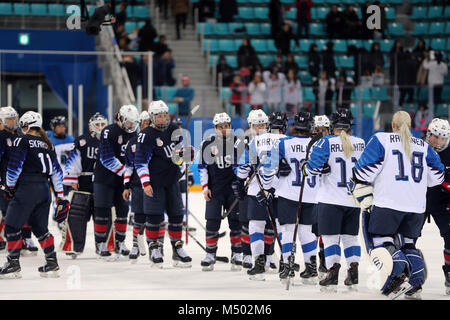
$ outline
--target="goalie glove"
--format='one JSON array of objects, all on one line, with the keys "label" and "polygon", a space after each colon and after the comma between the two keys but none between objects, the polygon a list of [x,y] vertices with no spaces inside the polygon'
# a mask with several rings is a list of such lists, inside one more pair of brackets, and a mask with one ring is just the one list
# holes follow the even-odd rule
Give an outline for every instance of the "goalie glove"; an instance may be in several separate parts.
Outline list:
[{"label": "goalie glove", "polygon": [[290,166],[285,158],[283,158],[280,160],[278,172],[279,176],[286,177],[287,175],[288,177],[291,172],[291,166]]},{"label": "goalie glove", "polygon": [[373,187],[371,184],[355,180],[351,178],[349,183],[347,183],[347,187],[349,196],[357,206],[364,210],[367,210],[371,208],[373,200]]},{"label": "goalie glove", "polygon": [[67,217],[70,207],[70,203],[69,201],[64,199],[65,200],[60,200],[58,201],[55,215],[55,220],[59,223],[64,222]]}]

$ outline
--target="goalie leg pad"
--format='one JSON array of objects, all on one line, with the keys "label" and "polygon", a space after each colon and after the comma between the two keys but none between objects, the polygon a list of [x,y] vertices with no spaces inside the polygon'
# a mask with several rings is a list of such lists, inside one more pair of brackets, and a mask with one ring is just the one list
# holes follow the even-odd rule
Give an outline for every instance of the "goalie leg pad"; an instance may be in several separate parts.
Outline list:
[{"label": "goalie leg pad", "polygon": [[426,274],[425,271],[425,265],[423,257],[420,251],[412,244],[407,244],[400,249],[404,254],[407,260],[410,272],[409,283],[415,288],[422,285],[425,281]]},{"label": "goalie leg pad", "polygon": [[66,223],[65,240],[63,251],[82,253],[84,249],[86,238],[86,227],[92,211],[93,198],[92,194],[85,192],[81,192],[75,191],[72,196],[70,209]]}]

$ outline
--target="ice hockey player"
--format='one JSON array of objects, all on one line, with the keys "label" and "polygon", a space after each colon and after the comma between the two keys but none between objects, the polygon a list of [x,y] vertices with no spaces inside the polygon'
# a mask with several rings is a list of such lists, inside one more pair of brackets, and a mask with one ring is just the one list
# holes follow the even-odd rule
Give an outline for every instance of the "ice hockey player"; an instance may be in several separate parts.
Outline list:
[{"label": "ice hockey player", "polygon": [[[265,247],[265,239],[264,234],[266,225],[270,225],[271,223],[267,210],[268,205],[272,210],[273,218],[276,219],[276,213],[273,209],[273,199],[274,189],[262,192],[255,178],[250,181],[248,192],[248,207],[249,229],[252,256],[255,259],[253,267],[246,272],[251,280],[265,280],[265,269],[267,260],[266,256],[270,254]],[[255,131],[255,135],[248,147],[248,152],[246,151],[237,172],[237,178],[233,183],[233,189],[236,196],[242,198],[244,193],[244,181],[249,177],[252,170],[259,170],[255,165],[264,165],[265,162],[270,160],[269,154],[274,144],[278,144],[279,139],[286,135],[266,132],[269,124],[269,119],[263,110],[254,110],[250,112],[247,120],[251,129]],[[263,184],[264,175],[257,172]],[[273,240],[269,243],[272,245]],[[287,127],[287,120],[285,124]]]},{"label": "ice hockey player", "polygon": [[338,279],[340,267],[341,253],[340,240],[344,248],[344,253],[348,267],[347,276],[344,283],[349,288],[355,288],[358,283],[358,269],[361,252],[361,248],[358,241],[360,208],[347,196],[347,183],[351,177],[352,168],[363,152],[365,144],[361,138],[351,136],[352,130],[353,116],[349,110],[342,108],[335,111],[331,117],[331,129],[333,134],[322,138],[314,144],[309,160],[301,165],[302,173],[308,176],[321,175],[321,184],[319,188],[317,197],[318,223],[318,232],[322,237],[324,248],[327,271],[326,277],[319,282],[322,291],[337,292]]},{"label": "ice hockey player", "polygon": [[[393,299],[408,291],[410,295],[419,293],[426,277],[425,267],[422,253],[415,247],[415,241],[420,235],[426,207],[426,196],[427,186],[436,186],[444,182],[444,167],[435,151],[422,139],[414,138],[410,132],[411,120],[409,114],[404,111],[399,111],[394,114],[392,121],[392,133],[377,133],[371,137],[363,153],[357,162],[353,171],[353,178],[354,186],[350,188],[355,199],[360,205],[363,210],[371,210],[366,227],[362,228],[371,241],[366,241],[366,248],[370,249],[370,256],[372,261],[381,262],[380,276],[384,278],[381,282],[381,292]],[[400,234],[404,239],[399,246],[395,246],[393,235]],[[392,268],[386,269],[387,265]]]},{"label": "ice hockey player", "polygon": [[[180,176],[179,166],[182,162],[184,148],[178,148],[182,143],[182,135],[173,132],[179,129],[175,124],[170,123],[168,106],[162,101],[158,100],[151,103],[148,110],[150,115],[151,125],[140,132],[137,141],[135,161],[135,167],[144,189],[144,213],[146,217],[146,232],[147,238],[150,242],[149,248],[152,267],[163,268],[162,244],[158,240],[160,226],[164,219],[164,211],[168,216],[168,232],[173,252],[172,258],[174,267],[191,267],[191,259],[183,248],[182,233],[183,211],[183,205],[178,183]],[[188,157],[193,160],[192,151]],[[175,152],[176,148],[181,152]]]},{"label": "ice hockey player", "polygon": [[[136,263],[139,255],[146,255],[146,246],[141,243],[145,243],[144,234],[146,219],[143,207],[143,189],[138,175],[134,167],[135,154],[136,152],[137,136],[129,141],[126,148],[126,168],[124,178],[124,187],[123,196],[126,201],[128,201],[131,194],[131,209],[134,213],[133,234],[133,245],[130,252],[129,258],[132,263]],[[146,111],[142,111],[140,117],[140,132],[150,125],[150,114]]]},{"label": "ice hockey player", "polygon": [[8,244],[8,252],[7,261],[0,271],[0,278],[21,278],[21,272],[19,260],[22,245],[21,228],[29,220],[32,227],[32,231],[37,238],[45,254],[46,264],[38,268],[42,277],[57,277],[59,268],[57,261],[56,253],[54,249],[54,239],[48,228],[49,211],[51,200],[49,178],[57,195],[58,210],[56,214],[56,220],[64,220],[70,207],[68,201],[63,199],[62,171],[57,161],[53,146],[42,128],[42,119],[39,113],[28,111],[20,119],[19,124],[25,136],[15,138],[7,168],[6,184],[3,188],[6,196],[11,200],[8,207],[6,217],[6,236]]},{"label": "ice hockey player", "polygon": [[98,155],[94,170],[94,218],[95,240],[97,244],[96,252],[102,258],[108,260],[112,260],[111,254],[108,249],[107,244],[107,231],[109,222],[113,223],[112,218],[112,208],[114,205],[116,215],[114,223],[115,233],[115,250],[117,254],[115,258],[125,257],[129,255],[129,251],[125,245],[125,240],[127,225],[127,219],[129,208],[127,203],[122,196],[124,188],[123,183],[123,177],[125,170],[125,149],[129,140],[136,136],[136,131],[139,125],[139,113],[137,109],[134,105],[123,105],[115,117],[115,123],[107,126],[102,130],[100,140]]},{"label": "ice hockey player", "polygon": [[[444,272],[445,280],[446,294],[450,296],[450,213],[449,201],[450,195],[450,150],[448,146],[450,138],[450,125],[448,121],[443,119],[435,118],[430,123],[427,130],[426,141],[438,154],[442,163],[446,169],[445,179],[442,184],[434,187],[428,188],[427,193],[426,212],[426,216],[432,216],[440,231],[440,234],[444,241],[444,264],[442,267]],[[406,292],[406,297],[410,294]]]},{"label": "ice hockey player", "polygon": [[[219,232],[222,216],[222,211],[228,209],[235,199],[231,185],[236,178],[234,170],[244,150],[243,139],[233,134],[231,126],[231,118],[225,113],[216,113],[213,119],[213,123],[215,130],[215,134],[209,137],[202,142],[201,149],[201,155],[198,167],[203,194],[206,204],[205,214],[206,224],[206,257],[201,261],[202,271],[209,271],[213,270],[216,259],[217,246],[219,238]],[[241,270],[242,262],[241,231],[241,227],[238,215],[238,205],[228,215],[228,222],[230,230],[231,252],[231,270]]]},{"label": "ice hockey player", "polygon": [[[294,116],[294,121],[291,130],[292,136],[280,139],[278,146],[274,147],[271,152],[271,162],[276,166],[275,170],[269,170],[273,175],[278,173],[279,179],[276,188],[275,194],[278,198],[277,204],[278,208],[278,219],[280,226],[282,249],[283,267],[279,275],[280,279],[284,280],[295,275],[294,270],[289,269],[289,260],[293,244],[294,231],[297,218],[297,211],[302,178],[300,170],[300,161],[306,157],[306,150],[308,145],[311,140],[310,136],[312,131],[313,119],[309,112],[302,111]],[[304,284],[315,284],[317,281],[317,267],[316,262],[317,240],[317,235],[313,232],[313,228],[317,223],[317,214],[315,209],[317,186],[316,177],[312,176],[305,180],[300,219],[298,229],[298,236],[302,246],[305,264],[305,269],[300,275]]]},{"label": "ice hockey player", "polygon": [[51,131],[47,131],[47,135],[50,140],[53,144],[57,155],[58,161],[61,167],[64,168],[68,158],[69,153],[73,148],[74,138],[70,135],[66,133],[67,129],[67,122],[66,117],[62,116],[57,116],[51,119],[50,124]]},{"label": "ice hockey player", "polygon": [[94,167],[97,160],[101,133],[107,124],[107,119],[99,113],[95,113],[89,120],[89,133],[80,136],[76,138],[72,149],[69,154],[64,171],[64,185],[69,186],[74,190],[71,200],[71,207],[67,218],[65,222],[63,237],[62,250],[74,258],[83,252],[86,239],[86,230],[87,224],[94,212],[93,185],[93,179]]}]

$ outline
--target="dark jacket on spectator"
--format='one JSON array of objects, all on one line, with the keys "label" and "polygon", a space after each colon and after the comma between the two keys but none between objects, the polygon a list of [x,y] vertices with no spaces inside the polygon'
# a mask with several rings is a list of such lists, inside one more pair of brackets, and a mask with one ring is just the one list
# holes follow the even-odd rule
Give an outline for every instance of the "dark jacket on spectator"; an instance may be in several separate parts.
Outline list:
[{"label": "dark jacket on spectator", "polygon": [[[313,2],[310,0],[306,0],[302,5],[302,1],[298,0],[297,0],[295,5],[297,9],[297,21],[300,21],[304,16],[308,22],[311,21],[311,9],[313,6]],[[304,12],[301,10],[304,9]]]},{"label": "dark jacket on spectator", "polygon": [[170,48],[167,45],[160,42],[156,42],[153,46],[153,50],[155,54],[155,56],[160,56]]},{"label": "dark jacket on spectator", "polygon": [[402,86],[403,85],[415,85],[416,81],[416,62],[410,52],[407,51],[400,54],[398,60],[398,73],[397,77],[398,81],[398,85]]},{"label": "dark jacket on spectator", "polygon": [[153,49],[154,42],[154,38],[158,37],[157,36],[157,33],[150,20],[147,20],[146,24],[140,29],[138,33],[138,37],[140,38],[138,50],[141,51],[149,51]]},{"label": "dark jacket on spectator", "polygon": [[218,84],[218,81],[219,73],[222,73],[223,85],[224,86],[228,87],[231,82],[233,79],[234,74],[234,70],[231,66],[226,63],[226,61],[223,63],[221,63],[221,59],[219,59],[219,63],[217,65],[217,73],[216,84]]},{"label": "dark jacket on spectator", "polygon": [[221,22],[231,22],[233,18],[233,16],[238,14],[238,10],[237,1],[235,0],[220,0],[219,5],[219,13],[221,18],[220,19]]},{"label": "dark jacket on spectator", "polygon": [[239,68],[249,66],[253,66],[256,64],[256,60],[258,60],[256,53],[254,49],[251,45],[251,44],[246,46],[242,45],[239,48],[237,53],[238,65]]},{"label": "dark jacket on spectator", "polygon": [[283,20],[282,13],[282,6],[280,0],[271,0],[269,6],[269,17],[271,25],[271,34],[274,39],[277,36],[281,29]]},{"label": "dark jacket on spectator", "polygon": [[298,40],[296,36],[293,33],[291,28],[286,32],[285,30],[281,30],[275,42],[282,55],[286,55],[290,53],[291,40],[295,40],[296,45],[298,46]]},{"label": "dark jacket on spectator", "polygon": [[334,57],[333,43],[327,43],[327,48],[323,50],[322,55],[322,69],[326,71],[329,78],[334,78],[336,77],[335,73],[337,69],[336,66],[335,62]]},{"label": "dark jacket on spectator", "polygon": [[319,73],[321,69],[321,57],[319,52],[314,50],[313,51],[311,47],[310,50],[308,54],[308,68],[309,72],[313,78],[317,78],[319,77]]},{"label": "dark jacket on spectator", "polygon": [[334,38],[340,38],[342,37],[343,29],[343,17],[342,13],[338,11],[338,12],[334,13],[330,11],[327,15],[325,19],[327,27],[327,33]]},{"label": "dark jacket on spectator", "polygon": [[214,0],[201,0],[198,2],[199,14],[199,21],[204,23],[207,18],[214,18],[215,16],[215,5],[216,7]]}]

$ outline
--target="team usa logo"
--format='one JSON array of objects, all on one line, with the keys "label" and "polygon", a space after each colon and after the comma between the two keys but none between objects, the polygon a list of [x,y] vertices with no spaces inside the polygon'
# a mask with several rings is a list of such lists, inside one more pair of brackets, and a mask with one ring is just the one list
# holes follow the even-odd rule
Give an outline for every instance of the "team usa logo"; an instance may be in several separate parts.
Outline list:
[{"label": "team usa logo", "polygon": [[156,141],[156,143],[158,147],[162,147],[164,143],[163,142],[160,138],[157,138]]}]

